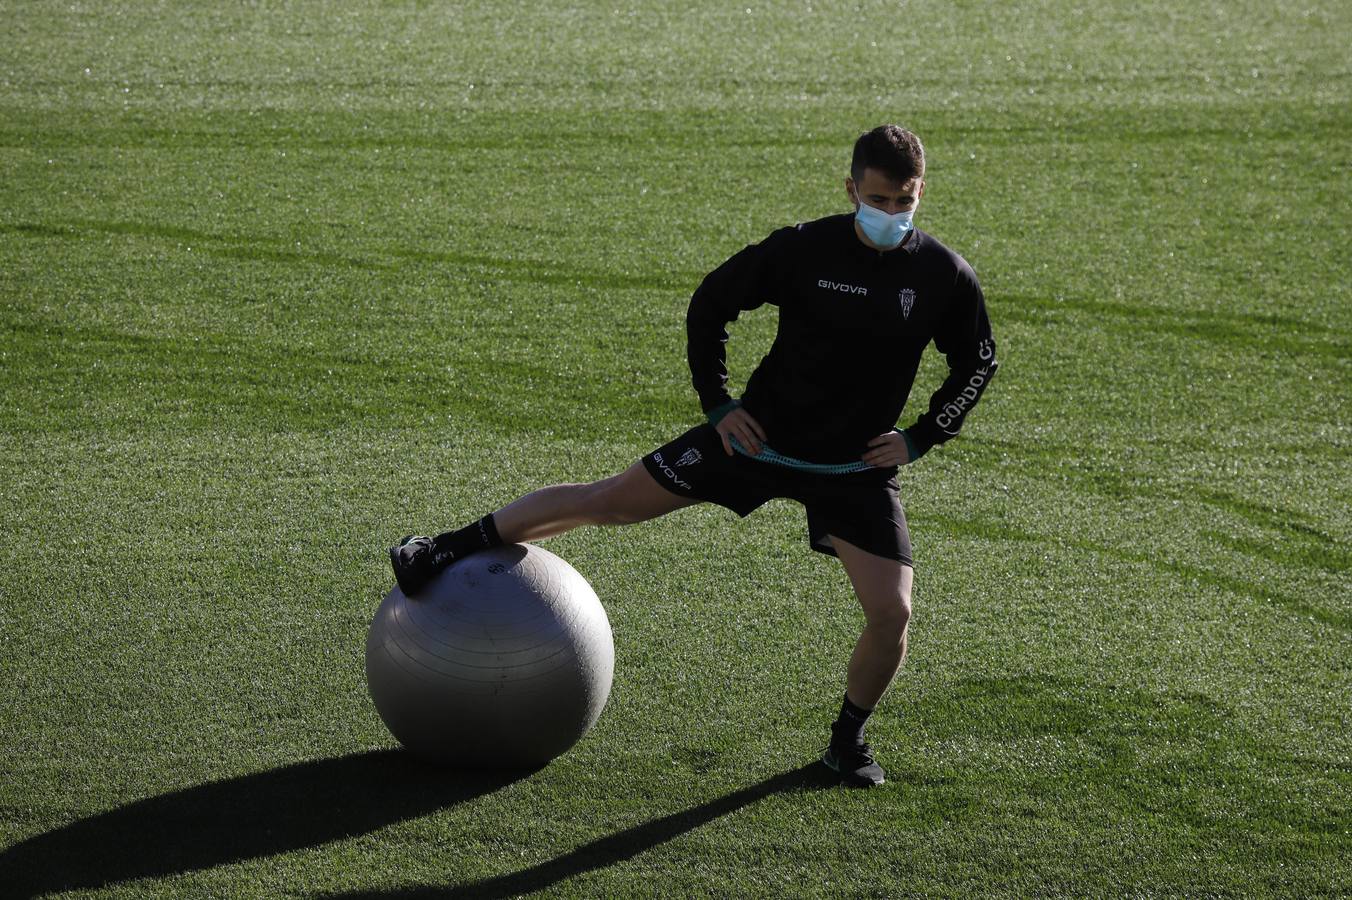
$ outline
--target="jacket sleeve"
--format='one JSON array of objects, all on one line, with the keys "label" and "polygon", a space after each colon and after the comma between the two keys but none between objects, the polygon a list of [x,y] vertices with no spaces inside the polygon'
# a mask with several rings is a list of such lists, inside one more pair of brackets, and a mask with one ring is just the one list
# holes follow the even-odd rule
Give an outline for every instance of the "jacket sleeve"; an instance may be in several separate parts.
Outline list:
[{"label": "jacket sleeve", "polygon": [[917,456],[957,435],[967,415],[980,399],[998,367],[995,355],[995,346],[982,292],[970,267],[963,261],[955,274],[952,296],[934,336],[935,347],[946,356],[949,373],[942,385],[932,394],[927,411],[906,430]]},{"label": "jacket sleeve", "polygon": [[777,304],[782,266],[780,262],[785,246],[796,229],[786,228],[775,232],[762,242],[747,246],[706,276],[693,295],[687,313],[687,356],[694,388],[698,395],[703,411],[707,413],[729,402],[731,398],[727,390],[726,343],[729,337],[726,326],[737,319],[741,312],[752,310],[766,303]]}]

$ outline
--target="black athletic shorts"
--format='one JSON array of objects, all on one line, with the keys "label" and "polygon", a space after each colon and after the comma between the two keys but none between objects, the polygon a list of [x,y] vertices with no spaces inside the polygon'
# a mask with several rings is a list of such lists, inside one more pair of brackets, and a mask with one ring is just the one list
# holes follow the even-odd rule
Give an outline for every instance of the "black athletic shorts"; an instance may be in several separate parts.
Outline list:
[{"label": "black athletic shorts", "polygon": [[740,453],[728,456],[713,425],[700,425],[642,458],[643,465],[656,481],[675,495],[719,504],[744,517],[773,498],[791,498],[806,507],[810,548],[829,555],[837,555],[828,537],[833,535],[872,554],[913,565],[909,532],[900,500],[895,467],[841,475],[808,472],[777,464],[758,461]]}]

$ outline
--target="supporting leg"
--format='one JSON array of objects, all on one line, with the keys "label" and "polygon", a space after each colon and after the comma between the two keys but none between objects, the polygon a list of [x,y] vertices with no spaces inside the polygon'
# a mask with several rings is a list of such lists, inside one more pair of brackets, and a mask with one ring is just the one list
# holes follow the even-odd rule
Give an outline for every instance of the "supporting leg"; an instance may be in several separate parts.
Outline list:
[{"label": "supporting leg", "polygon": [[865,616],[865,626],[857,642],[850,660],[847,678],[847,695],[852,702],[863,709],[871,709],[877,705],[903,663],[906,653],[914,569],[904,563],[871,554],[833,535],[832,542],[852,584]]},{"label": "supporting leg", "polygon": [[823,755],[823,762],[840,776],[845,784],[856,787],[872,787],[885,782],[884,770],[875,760],[863,733],[867,719],[893,680],[905,657],[913,571],[910,566],[869,553],[832,535],[832,543],[848,574],[865,615],[865,626],[855,646],[848,668],[846,697],[839,717],[833,726],[831,743]]}]

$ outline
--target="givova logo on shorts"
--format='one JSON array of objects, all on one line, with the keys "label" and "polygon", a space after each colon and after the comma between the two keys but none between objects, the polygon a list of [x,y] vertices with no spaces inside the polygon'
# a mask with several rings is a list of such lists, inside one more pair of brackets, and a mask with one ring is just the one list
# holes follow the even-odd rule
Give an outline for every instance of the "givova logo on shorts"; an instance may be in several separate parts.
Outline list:
[{"label": "givova logo on shorts", "polygon": [[675,471],[666,461],[661,452],[654,452],[653,457],[654,461],[664,475],[675,484],[687,491],[693,490],[692,486],[687,482],[679,477]]}]

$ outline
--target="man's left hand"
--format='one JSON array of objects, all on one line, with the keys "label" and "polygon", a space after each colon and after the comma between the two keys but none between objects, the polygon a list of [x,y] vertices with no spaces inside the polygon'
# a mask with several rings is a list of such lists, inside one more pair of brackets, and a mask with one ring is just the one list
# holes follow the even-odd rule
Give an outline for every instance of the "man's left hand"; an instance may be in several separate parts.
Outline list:
[{"label": "man's left hand", "polygon": [[905,435],[898,431],[894,431],[872,438],[868,444],[869,450],[861,457],[862,461],[876,467],[903,466],[912,461]]}]

